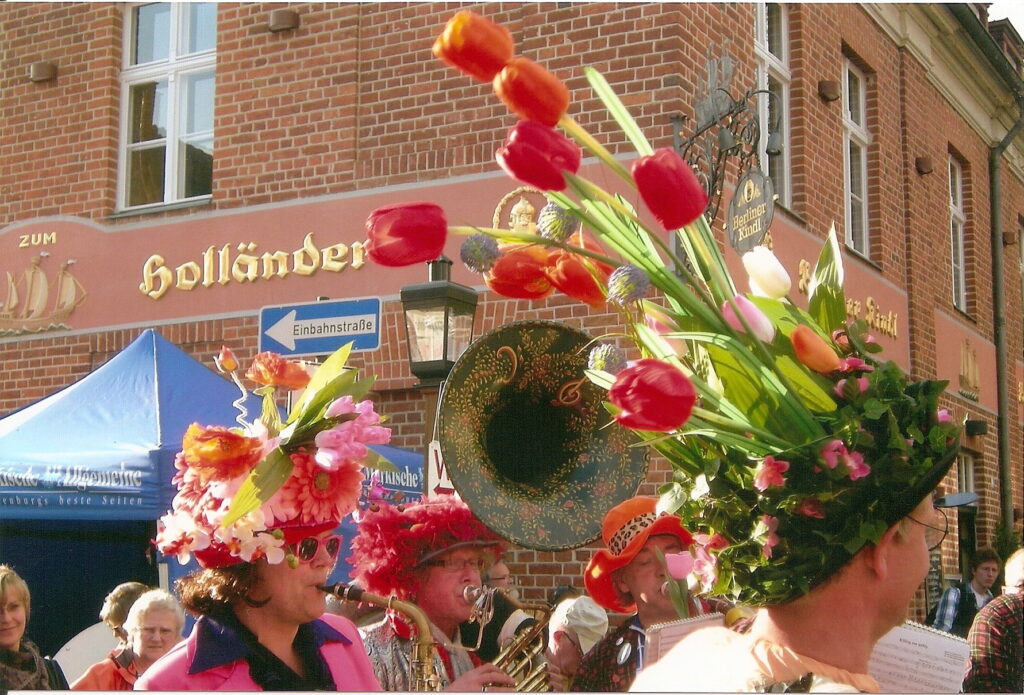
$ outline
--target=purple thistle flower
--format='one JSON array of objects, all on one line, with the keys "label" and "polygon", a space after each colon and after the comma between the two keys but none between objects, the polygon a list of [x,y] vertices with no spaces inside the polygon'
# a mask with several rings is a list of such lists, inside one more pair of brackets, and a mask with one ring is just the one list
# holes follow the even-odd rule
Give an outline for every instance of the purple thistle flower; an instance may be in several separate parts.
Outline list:
[{"label": "purple thistle flower", "polygon": [[553,202],[549,202],[540,211],[537,224],[540,235],[554,241],[564,241],[579,229],[579,220]]},{"label": "purple thistle flower", "polygon": [[479,233],[470,236],[463,243],[460,250],[460,257],[466,267],[475,272],[482,273],[489,271],[501,255],[496,239],[485,234]]},{"label": "purple thistle flower", "polygon": [[601,343],[593,348],[589,354],[588,359],[588,365],[589,369],[604,371],[612,374],[616,374],[626,368],[627,364],[624,352],[614,345],[606,343]]},{"label": "purple thistle flower", "polygon": [[625,305],[642,299],[648,292],[650,285],[650,281],[646,273],[638,267],[628,264],[624,264],[615,269],[608,278],[608,301],[621,305]]}]

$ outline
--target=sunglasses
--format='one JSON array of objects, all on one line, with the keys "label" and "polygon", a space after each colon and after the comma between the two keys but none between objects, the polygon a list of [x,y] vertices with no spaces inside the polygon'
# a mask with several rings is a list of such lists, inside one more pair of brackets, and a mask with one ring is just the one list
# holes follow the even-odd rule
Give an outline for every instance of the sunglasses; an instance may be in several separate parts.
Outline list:
[{"label": "sunglasses", "polygon": [[338,535],[332,535],[324,538],[308,537],[295,544],[295,554],[301,562],[310,562],[315,558],[321,545],[323,546],[330,559],[335,560],[340,553],[342,541],[342,537]]}]

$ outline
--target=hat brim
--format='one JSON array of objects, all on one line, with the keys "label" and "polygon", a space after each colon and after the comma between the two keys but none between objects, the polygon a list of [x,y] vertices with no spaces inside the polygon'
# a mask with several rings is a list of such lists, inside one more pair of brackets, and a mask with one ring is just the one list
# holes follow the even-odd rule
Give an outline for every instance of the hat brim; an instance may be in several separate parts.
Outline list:
[{"label": "hat brim", "polygon": [[502,542],[495,540],[473,540],[469,541],[461,541],[443,548],[431,551],[423,556],[417,561],[416,566],[419,567],[425,563],[444,554],[457,549],[467,547],[474,547],[482,549],[496,547],[503,547]]},{"label": "hat brim", "polygon": [[606,609],[621,613],[633,613],[638,609],[635,603],[626,604],[621,601],[614,585],[612,576],[615,571],[628,565],[632,562],[652,535],[670,535],[676,537],[685,548],[693,543],[692,535],[683,527],[680,517],[666,515],[660,517],[633,539],[627,545],[621,554],[616,555],[603,548],[593,556],[584,573],[584,583],[588,593],[597,603]]}]

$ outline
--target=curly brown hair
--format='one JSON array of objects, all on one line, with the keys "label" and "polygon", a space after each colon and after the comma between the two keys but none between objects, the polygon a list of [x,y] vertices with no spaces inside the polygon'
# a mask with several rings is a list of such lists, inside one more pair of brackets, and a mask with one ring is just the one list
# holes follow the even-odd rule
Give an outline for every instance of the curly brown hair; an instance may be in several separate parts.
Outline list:
[{"label": "curly brown hair", "polygon": [[251,598],[250,593],[257,582],[255,567],[252,563],[240,563],[224,567],[204,569],[177,580],[175,587],[184,608],[195,616],[210,615],[214,616],[229,613],[236,602],[243,601],[251,606],[258,607],[266,604],[269,598],[259,601]]}]

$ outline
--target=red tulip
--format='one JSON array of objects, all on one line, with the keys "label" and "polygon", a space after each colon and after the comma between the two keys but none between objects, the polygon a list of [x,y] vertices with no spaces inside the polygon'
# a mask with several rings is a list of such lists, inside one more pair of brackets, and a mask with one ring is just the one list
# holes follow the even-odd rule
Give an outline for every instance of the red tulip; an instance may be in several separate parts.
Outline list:
[{"label": "red tulip", "polygon": [[707,194],[690,165],[672,148],[660,148],[652,154],[641,157],[632,164],[632,174],[643,201],[666,230],[679,229],[694,221],[704,212],[708,201]]},{"label": "red tulip", "polygon": [[682,426],[690,416],[696,400],[696,390],[686,375],[674,365],[656,359],[643,359],[617,374],[615,382],[609,390],[609,401],[622,411],[615,416],[620,424],[629,428],[647,431],[672,432]]},{"label": "red tulip", "polygon": [[490,270],[483,275],[487,286],[496,293],[509,298],[530,299],[538,299],[546,297],[551,294],[553,288],[545,272],[548,260],[548,252],[543,246],[529,245],[510,245],[505,247],[501,256]]},{"label": "red tulip", "polygon": [[503,146],[496,151],[497,162],[510,176],[525,184],[543,191],[563,191],[567,185],[561,172],[568,171],[575,174],[580,166],[582,152],[578,146],[554,129],[532,121],[520,121],[509,130]]},{"label": "red tulip", "polygon": [[796,356],[805,366],[819,373],[826,374],[839,369],[841,365],[840,359],[836,352],[813,329],[800,323],[793,331],[790,337]]},{"label": "red tulip", "polygon": [[525,120],[533,121],[553,127],[569,107],[569,91],[560,80],[540,65],[529,59],[521,56],[512,59],[498,74],[493,81],[494,91],[510,110]]},{"label": "red tulip", "polygon": [[305,388],[310,380],[310,376],[303,366],[298,363],[287,359],[276,353],[268,352],[261,352],[256,355],[246,373],[246,378],[257,383],[268,386],[281,386],[292,390]]},{"label": "red tulip", "polygon": [[574,253],[559,249],[549,255],[547,267],[547,276],[553,286],[561,292],[596,309],[602,307],[606,300],[605,285],[611,270],[605,265],[586,260]]},{"label": "red tulip", "polygon": [[381,207],[371,212],[366,222],[368,240],[366,250],[371,260],[379,265],[393,267],[410,265],[434,260],[441,256],[447,236],[447,223],[443,209],[435,204],[426,202],[410,202]]},{"label": "red tulip", "polygon": [[468,10],[463,10],[458,12],[449,20],[440,36],[436,39],[432,49],[435,56],[446,63],[481,81],[491,81],[514,56],[514,45],[510,32],[504,27],[478,14]]}]

